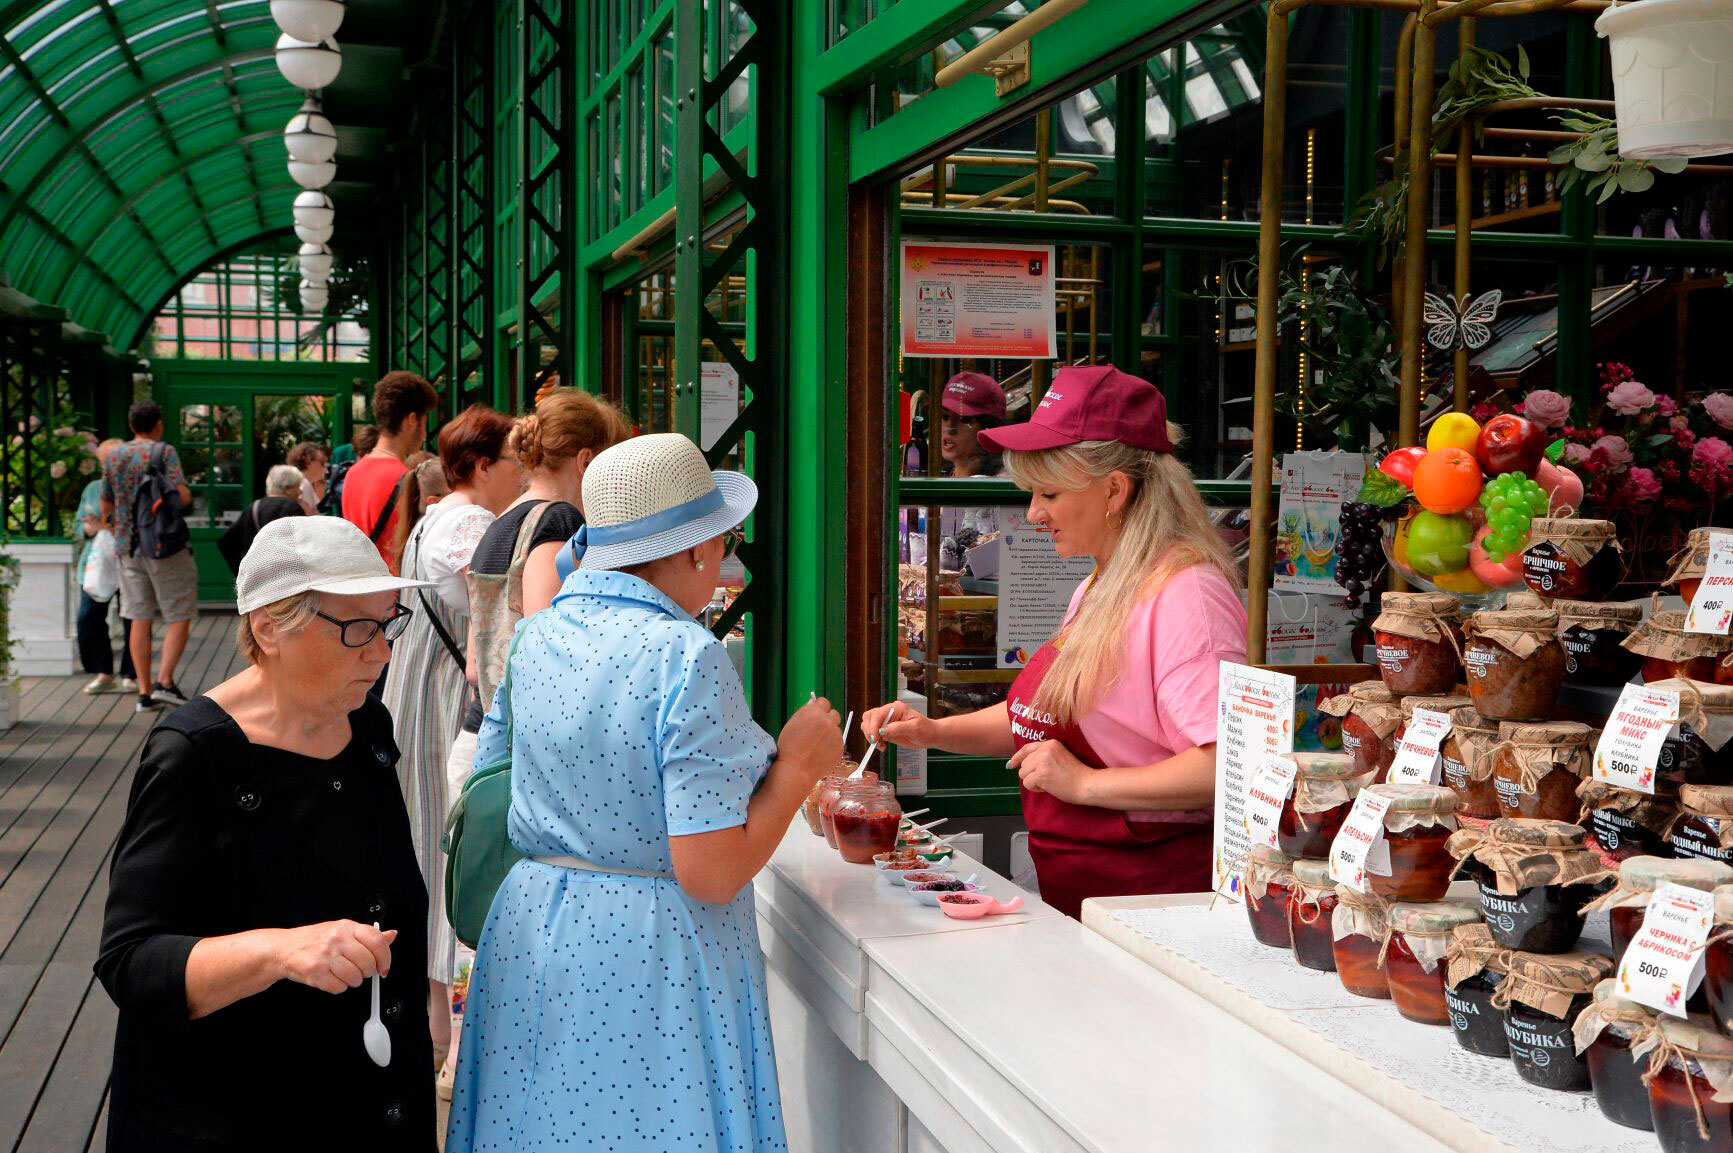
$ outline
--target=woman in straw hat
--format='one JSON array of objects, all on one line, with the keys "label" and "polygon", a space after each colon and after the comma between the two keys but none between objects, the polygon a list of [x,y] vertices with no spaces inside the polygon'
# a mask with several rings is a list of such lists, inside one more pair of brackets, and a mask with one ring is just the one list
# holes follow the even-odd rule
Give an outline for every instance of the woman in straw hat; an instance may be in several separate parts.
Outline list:
[{"label": "woman in straw hat", "polygon": [[[291,516],[264,525],[242,562],[237,581],[238,645],[249,667],[165,717],[147,740],[116,846],[96,973],[119,1008],[108,1127],[109,1151],[320,1149],[431,1150],[436,1133],[427,1009],[425,920],[427,901],[394,768],[398,753],[386,708],[367,694],[411,612],[397,604],[399,591],[421,583],[393,576],[362,530],[339,518]],[[390,1042],[386,1065],[377,1064],[362,1036],[375,1005]],[[378,974],[378,1001],[366,987]]]},{"label": "woman in straw hat", "polygon": [[495,899],[478,945],[459,1056],[446,1148],[530,1151],[584,1145],[609,1151],[751,1153],[786,1148],[750,884],[784,834],[810,786],[842,756],[839,716],[818,699],[796,712],[775,741],[754,723],[724,645],[695,619],[714,594],[719,569],[756,501],[756,487],[745,475],[710,471],[697,445],[673,433],[627,440],[596,455],[581,484],[587,522],[571,542],[580,562],[548,609],[525,621],[479,739],[478,764],[512,753],[511,841],[528,858],[515,864]]}]

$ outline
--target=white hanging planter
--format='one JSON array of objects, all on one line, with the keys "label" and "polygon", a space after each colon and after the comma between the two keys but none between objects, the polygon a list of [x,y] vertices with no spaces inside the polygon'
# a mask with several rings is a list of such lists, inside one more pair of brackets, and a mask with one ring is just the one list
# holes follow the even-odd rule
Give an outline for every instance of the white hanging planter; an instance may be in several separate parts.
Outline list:
[{"label": "white hanging planter", "polygon": [[1733,0],[1636,0],[1607,9],[1596,19],[1596,32],[1609,39],[1620,153],[1631,158],[1701,157],[1733,152]]}]

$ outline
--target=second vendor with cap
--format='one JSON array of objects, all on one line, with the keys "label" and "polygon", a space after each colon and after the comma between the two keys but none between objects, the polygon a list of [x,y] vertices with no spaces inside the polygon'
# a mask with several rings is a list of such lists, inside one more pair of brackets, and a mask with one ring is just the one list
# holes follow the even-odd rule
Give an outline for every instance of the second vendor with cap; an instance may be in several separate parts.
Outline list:
[{"label": "second vendor with cap", "polygon": [[896,702],[867,712],[862,727],[869,740],[983,756],[1005,756],[1019,776],[1029,843],[1044,899],[1074,918],[1086,897],[1208,891],[1211,887],[1211,816],[1214,800],[1218,665],[1245,660],[1246,615],[1237,595],[1241,577],[1185,466],[1173,454],[1181,430],[1167,422],[1165,400],[1153,385],[1106,365],[1062,368],[1028,422],[980,431],[979,440],[989,452],[1002,452],[1011,477],[1031,495],[1027,519],[1063,557],[1091,556],[1097,568],[1076,590],[1056,636],[1031,657],[1011,687],[1007,701],[970,713],[931,720]]},{"label": "second vendor with cap", "polygon": [[1004,475],[1004,467],[1000,456],[983,442],[981,434],[1004,424],[1007,408],[1006,397],[1000,385],[989,375],[965,370],[954,375],[946,383],[941,399],[942,414],[940,451],[943,462],[942,475],[960,477]]}]

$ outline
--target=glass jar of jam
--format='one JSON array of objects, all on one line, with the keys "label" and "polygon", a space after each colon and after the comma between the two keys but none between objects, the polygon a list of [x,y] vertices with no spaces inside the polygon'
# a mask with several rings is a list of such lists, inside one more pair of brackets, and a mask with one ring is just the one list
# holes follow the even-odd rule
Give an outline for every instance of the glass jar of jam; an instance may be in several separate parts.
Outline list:
[{"label": "glass jar of jam", "polygon": [[1536,518],[1531,522],[1530,537],[1522,555],[1523,577],[1530,590],[1545,597],[1572,600],[1603,600],[1625,575],[1621,548],[1611,521],[1561,517]]},{"label": "glass jar of jam", "polygon": [[1622,788],[1592,778],[1581,781],[1577,793],[1581,808],[1578,819],[1588,832],[1590,844],[1611,860],[1620,861],[1639,856],[1658,856],[1669,852],[1667,837],[1678,810],[1677,789],[1655,795]]},{"label": "glass jar of jam", "polygon": [[1328,861],[1319,860],[1295,860],[1292,867],[1295,884],[1287,907],[1288,927],[1295,959],[1302,967],[1333,973],[1336,969],[1333,931],[1335,911],[1338,905],[1336,885],[1329,877]]},{"label": "glass jar of jam", "polygon": [[1586,848],[1585,833],[1581,826],[1545,820],[1501,818],[1482,828],[1464,828],[1452,837],[1446,848],[1462,862],[1456,874],[1474,881],[1479,889],[1479,908],[1495,941],[1508,949],[1544,954],[1566,953],[1575,947],[1584,927],[1584,906],[1612,885],[1614,875],[1603,867],[1598,856]]},{"label": "glass jar of jam", "polygon": [[1385,839],[1389,852],[1389,873],[1379,872],[1378,863],[1369,859],[1366,879],[1370,891],[1383,901],[1431,902],[1444,898],[1455,863],[1444,846],[1457,827],[1455,793],[1447,787],[1412,783],[1384,783],[1368,789],[1390,802],[1384,817]]},{"label": "glass jar of jam", "polygon": [[1680,811],[1669,832],[1669,844],[1675,857],[1700,857],[1733,864],[1733,786],[1710,786],[1684,785],[1680,792]]},{"label": "glass jar of jam", "polygon": [[1705,572],[1711,550],[1712,536],[1715,532],[1727,532],[1709,527],[1700,527],[1691,530],[1683,547],[1670,558],[1671,572],[1661,588],[1674,588],[1687,605],[1693,600]]},{"label": "glass jar of jam", "polygon": [[1722,1034],[1733,1034],[1733,877],[1714,889],[1714,923],[1705,954],[1705,974],[1700,990],[1707,1011]]},{"label": "glass jar of jam", "polygon": [[1642,659],[1623,647],[1623,642],[1640,623],[1643,610],[1640,604],[1569,600],[1554,602],[1553,607],[1560,617],[1558,637],[1566,655],[1565,684],[1615,686],[1627,683],[1637,672]]},{"label": "glass jar of jam", "polygon": [[1494,754],[1494,783],[1504,815],[1572,823],[1581,811],[1577,791],[1583,778],[1589,775],[1596,730],[1577,722],[1562,721],[1535,724],[1503,722],[1500,727],[1500,740]]},{"label": "glass jar of jam", "polygon": [[832,774],[821,778],[814,786],[817,808],[820,819],[820,831],[829,846],[836,849],[836,843],[833,819],[834,808],[847,781],[846,774]]},{"label": "glass jar of jam", "polygon": [[1474,903],[1463,901],[1391,904],[1386,918],[1389,936],[1384,958],[1384,965],[1390,996],[1399,1013],[1406,1019],[1428,1025],[1447,1026],[1451,1024],[1445,993],[1445,954],[1457,928],[1477,922],[1480,914]]},{"label": "glass jar of jam", "polygon": [[1696,857],[1678,859],[1654,856],[1629,857],[1619,865],[1617,882],[1613,888],[1593,901],[1587,911],[1605,909],[1608,913],[1610,934],[1614,956],[1622,957],[1644,922],[1646,907],[1656,887],[1663,882],[1709,891],[1720,885],[1733,883],[1733,865]]},{"label": "glass jar of jam", "polygon": [[1380,614],[1372,624],[1378,664],[1383,682],[1393,693],[1428,695],[1445,693],[1461,680],[1460,604],[1451,593],[1425,592],[1397,593],[1383,593]]},{"label": "glass jar of jam", "polygon": [[1664,782],[1675,789],[1681,784],[1733,785],[1733,709],[1733,686],[1681,678],[1671,678],[1649,684],[1651,688],[1679,693],[1681,719],[1662,745],[1657,764],[1657,792]]},{"label": "glass jar of jam", "polygon": [[845,862],[871,865],[874,854],[891,852],[896,845],[902,810],[890,782],[854,780],[844,784],[832,812],[832,821],[838,849]]},{"label": "glass jar of jam", "polygon": [[[1470,699],[1465,688],[1459,685],[1457,691],[1452,693],[1426,696],[1416,695],[1401,698],[1400,703],[1402,718],[1396,728],[1392,742],[1398,753],[1416,710],[1423,710],[1450,715],[1458,708],[1470,707]],[[1376,775],[1369,783],[1383,784],[1388,778],[1388,765],[1385,770]],[[1442,755],[1442,743],[1439,749]]]},{"label": "glass jar of jam", "polygon": [[1294,880],[1291,869],[1293,858],[1277,849],[1264,846],[1252,846],[1243,880],[1243,893],[1254,938],[1261,944],[1271,947],[1287,949],[1291,946],[1287,923],[1287,908]]},{"label": "glass jar of jam", "polygon": [[1573,1029],[1578,1016],[1590,1003],[1594,986],[1611,974],[1612,960],[1588,951],[1545,956],[1514,951],[1508,957],[1508,975],[1494,999],[1506,1004],[1505,1030],[1514,1066],[1523,1080],[1544,1088],[1581,1092],[1591,1088],[1587,1063],[1576,1051]]},{"label": "glass jar of jam", "polygon": [[1696,1022],[1662,1014],[1656,1019],[1660,1042],[1650,1059],[1649,1100],[1654,1132],[1663,1153],[1722,1153],[1733,1148],[1733,1103],[1716,1102],[1718,1092],[1733,1097],[1733,1042]]},{"label": "glass jar of jam", "polygon": [[1574,1031],[1576,1051],[1587,1060],[1594,1095],[1605,1117],[1619,1125],[1648,1131],[1653,1128],[1648,1091],[1643,1079],[1647,1063],[1633,1056],[1632,1048],[1654,1030],[1656,1014],[1648,1008],[1618,996],[1618,980],[1609,978],[1596,985],[1592,1002],[1578,1018]]},{"label": "glass jar of jam", "polygon": [[1349,691],[1324,700],[1319,706],[1320,712],[1342,719],[1343,751],[1354,758],[1356,776],[1381,778],[1388,769],[1395,755],[1395,731],[1401,719],[1400,701],[1381,681],[1371,680],[1354,684]]},{"label": "glass jar of jam", "polygon": [[1385,905],[1375,897],[1363,895],[1346,886],[1338,885],[1336,890],[1337,904],[1332,916],[1333,956],[1335,969],[1344,988],[1353,995],[1374,999],[1389,999],[1390,993],[1381,960],[1387,929]]},{"label": "glass jar of jam", "polygon": [[1293,787],[1284,803],[1278,822],[1277,847],[1291,857],[1323,858],[1328,856],[1331,844],[1353,805],[1360,786],[1353,757],[1344,753],[1297,752],[1290,755],[1298,770]]},{"label": "glass jar of jam", "polygon": [[1493,779],[1493,748],[1498,740],[1498,722],[1483,718],[1470,705],[1451,709],[1451,728],[1441,747],[1441,782],[1458,794],[1458,816],[1488,820],[1500,817],[1502,813]]},{"label": "glass jar of jam", "polygon": [[1724,683],[1733,678],[1733,671],[1722,664],[1723,658],[1733,651],[1733,637],[1684,631],[1685,611],[1671,610],[1653,613],[1639,624],[1624,643],[1624,647],[1643,658],[1640,668],[1645,683],[1653,684],[1673,677],[1712,683]]},{"label": "glass jar of jam", "polygon": [[1502,1058],[1509,1057],[1509,1047],[1504,1028],[1504,1009],[1494,1003],[1494,997],[1506,974],[1509,951],[1497,945],[1484,924],[1470,923],[1456,928],[1446,949],[1446,1000],[1454,1036],[1462,1048],[1479,1055]]},{"label": "glass jar of jam", "polygon": [[1516,721],[1540,721],[1552,716],[1564,674],[1565,654],[1557,639],[1558,614],[1551,610],[1505,610],[1484,610],[1473,614],[1465,625],[1464,662],[1469,690],[1478,713],[1489,719]]}]

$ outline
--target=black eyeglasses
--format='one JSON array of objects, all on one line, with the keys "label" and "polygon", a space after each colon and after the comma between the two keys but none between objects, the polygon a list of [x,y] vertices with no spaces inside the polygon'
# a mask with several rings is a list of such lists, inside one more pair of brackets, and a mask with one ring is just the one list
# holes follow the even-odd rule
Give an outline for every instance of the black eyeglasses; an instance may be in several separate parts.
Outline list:
[{"label": "black eyeglasses", "polygon": [[727,531],[724,535],[724,541],[723,558],[733,557],[741,544],[745,543],[745,534],[741,528],[735,527]]},{"label": "black eyeglasses", "polygon": [[362,648],[369,644],[382,629],[387,643],[393,642],[401,635],[413,613],[410,609],[398,603],[387,617],[382,619],[368,618],[339,619],[317,610],[315,616],[339,626],[341,643],[349,648]]}]

